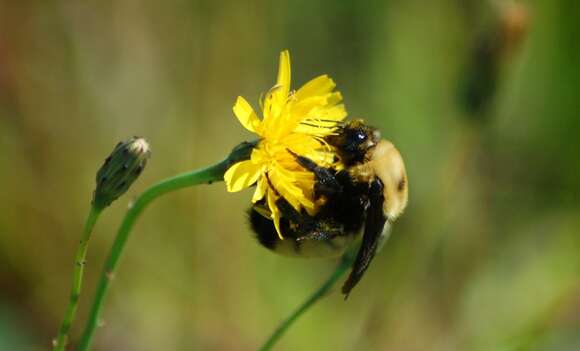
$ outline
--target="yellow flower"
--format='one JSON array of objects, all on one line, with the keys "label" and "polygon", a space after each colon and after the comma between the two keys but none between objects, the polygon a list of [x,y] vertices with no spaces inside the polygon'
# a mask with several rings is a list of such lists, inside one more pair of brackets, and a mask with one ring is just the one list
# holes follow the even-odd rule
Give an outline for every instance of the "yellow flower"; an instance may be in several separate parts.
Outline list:
[{"label": "yellow flower", "polygon": [[311,215],[316,213],[321,202],[314,199],[314,175],[298,164],[295,158],[289,151],[308,158],[322,166],[332,166],[335,161],[332,148],[324,141],[324,137],[334,133],[336,125],[346,117],[346,113],[340,92],[333,91],[336,83],[326,75],[322,75],[308,82],[295,92],[290,90],[291,73],[289,51],[283,51],[280,55],[279,70],[276,84],[266,95],[261,103],[263,118],[259,118],[245,98],[238,97],[233,109],[234,114],[246,129],[259,136],[259,142],[252,152],[250,160],[239,162],[230,167],[225,174],[224,178],[229,192],[237,192],[256,184],[256,189],[251,202],[256,203],[264,198],[278,234],[283,239],[280,229],[281,214],[275,203],[281,195],[298,211],[304,209]]}]

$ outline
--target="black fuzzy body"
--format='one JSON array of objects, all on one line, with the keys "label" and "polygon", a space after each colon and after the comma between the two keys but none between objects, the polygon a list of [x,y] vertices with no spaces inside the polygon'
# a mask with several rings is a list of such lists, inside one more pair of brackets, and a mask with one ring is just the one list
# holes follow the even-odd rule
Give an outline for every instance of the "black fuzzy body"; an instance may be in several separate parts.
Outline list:
[{"label": "black fuzzy body", "polygon": [[[289,204],[279,204],[282,212],[280,224],[281,233],[284,237],[284,241],[290,241],[293,246],[294,254],[300,255],[302,245],[305,240],[311,241],[318,241],[320,245],[326,246],[333,245],[332,240],[337,237],[354,237],[360,233],[365,220],[365,212],[368,205],[368,184],[354,182],[346,171],[341,171],[333,175],[340,185],[341,189],[325,195],[327,199],[316,215],[311,216],[304,211],[292,213],[292,209],[284,210]],[[276,252],[279,245],[283,243],[276,231],[273,221],[260,213],[252,206],[248,211],[251,227],[261,245]]]}]

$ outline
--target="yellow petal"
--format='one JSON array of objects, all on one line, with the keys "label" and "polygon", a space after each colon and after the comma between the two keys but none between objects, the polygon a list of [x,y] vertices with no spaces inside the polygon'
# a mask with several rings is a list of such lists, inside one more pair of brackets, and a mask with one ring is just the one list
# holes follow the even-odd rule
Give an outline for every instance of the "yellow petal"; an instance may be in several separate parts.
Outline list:
[{"label": "yellow petal", "polygon": [[250,159],[254,164],[264,164],[268,162],[269,162],[269,157],[267,153],[263,150],[263,144],[262,144],[257,147],[253,149],[251,154]]},{"label": "yellow petal", "polygon": [[298,133],[293,133],[287,136],[280,140],[286,148],[282,151],[289,157],[287,158],[293,162],[296,162],[296,158],[286,151],[289,149],[296,154],[304,155],[318,149],[322,148],[323,145],[321,141],[318,140],[311,135]]},{"label": "yellow petal", "polygon": [[242,161],[235,164],[228,169],[224,175],[224,181],[226,182],[227,190],[230,192],[237,192],[242,190],[248,187],[257,181],[261,173],[261,165],[254,164],[254,163],[248,160],[249,161]]},{"label": "yellow petal", "polygon": [[313,109],[319,107],[323,107],[328,105],[328,99],[324,96],[313,96],[306,98],[298,101],[292,105],[291,110],[292,115],[299,116],[303,119],[308,117],[308,113]]},{"label": "yellow petal", "polygon": [[[325,127],[331,130],[333,126],[333,121],[337,122],[341,120],[347,115],[343,105],[337,105],[342,99],[340,92],[334,92],[321,95],[312,96],[298,100],[294,100],[288,103],[288,117],[283,129],[281,136],[295,130],[301,124],[316,124],[316,127]],[[342,107],[335,108],[337,106]],[[328,134],[323,132],[322,134]]]},{"label": "yellow petal", "polygon": [[342,96],[340,92],[333,92],[322,95],[311,96],[298,101],[292,105],[292,113],[299,114],[307,114],[310,116],[314,117],[312,113],[313,109],[323,109],[330,108],[336,105],[342,101]]},{"label": "yellow petal", "polygon": [[268,119],[269,121],[271,115],[272,105],[275,105],[276,103],[277,102],[273,101],[275,96],[277,95],[273,94],[277,92],[281,89],[281,86],[275,85],[261,98],[260,104],[263,111],[263,117],[264,117],[263,121],[264,123],[268,123]]},{"label": "yellow petal", "polygon": [[268,119],[273,119],[278,120],[285,107],[290,88],[291,71],[290,66],[290,57],[287,50],[280,53],[280,58],[277,82],[267,95],[264,102],[264,120],[268,122],[269,127],[268,130],[271,131],[272,127],[271,122],[275,122]]},{"label": "yellow petal", "polygon": [[317,213],[317,209],[318,210],[316,206],[317,204],[312,201],[308,200],[308,202],[302,204],[308,214],[312,216],[313,216]]},{"label": "yellow petal", "polygon": [[257,186],[253,196],[252,199],[252,203],[255,203],[261,200],[265,195],[266,191],[268,188],[268,184],[267,179],[264,177],[257,182]]},{"label": "yellow petal", "polygon": [[292,203],[292,198],[296,198],[302,196],[303,194],[302,190],[292,184],[294,180],[293,172],[289,171],[285,171],[282,167],[275,167],[269,174],[269,178],[272,183],[273,187],[285,198]]},{"label": "yellow petal", "polygon": [[273,220],[277,234],[281,240],[285,240],[281,233],[280,226],[280,212],[277,206],[276,205],[276,198],[273,191],[269,191],[267,197],[268,206],[269,206],[271,213],[271,219]]},{"label": "yellow petal", "polygon": [[259,126],[261,122],[254,111],[251,106],[243,97],[239,96],[233,108],[234,113],[242,125],[248,130],[254,133],[257,133]]},{"label": "yellow petal", "polygon": [[330,107],[320,108],[315,108],[308,112],[308,118],[307,118],[299,123],[294,130],[294,132],[313,136],[321,137],[336,133],[336,127],[337,123],[343,120],[348,115],[343,105],[341,104]]},{"label": "yellow petal", "polygon": [[341,121],[347,116],[347,112],[344,105],[343,104],[339,104],[339,105],[330,106],[319,111],[320,113],[320,119],[328,120]]},{"label": "yellow petal", "polygon": [[276,85],[280,88],[273,94],[277,94],[284,101],[287,97],[290,89],[291,77],[290,55],[288,50],[285,50],[280,53],[279,68],[277,80],[277,84]]},{"label": "yellow petal", "polygon": [[295,96],[297,100],[301,100],[313,96],[322,95],[326,94],[330,92],[334,89],[336,85],[333,80],[326,75],[322,75],[311,80],[305,84],[296,92]]}]

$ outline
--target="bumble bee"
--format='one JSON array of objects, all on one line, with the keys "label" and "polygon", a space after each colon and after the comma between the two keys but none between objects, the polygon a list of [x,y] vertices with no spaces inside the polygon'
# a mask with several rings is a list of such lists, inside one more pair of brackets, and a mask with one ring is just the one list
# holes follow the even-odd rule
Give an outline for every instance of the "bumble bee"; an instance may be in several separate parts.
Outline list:
[{"label": "bumble bee", "polygon": [[345,168],[339,169],[321,167],[308,158],[290,152],[301,166],[314,174],[315,182],[314,195],[316,199],[325,198],[324,203],[315,215],[310,215],[303,210],[299,212],[290,205],[282,196],[275,202],[281,213],[280,229],[285,240],[280,239],[273,224],[265,210],[266,206],[264,201],[254,204],[249,211],[250,224],[259,242],[268,249],[286,255],[308,257],[331,257],[341,255],[350,244],[362,237],[360,246],[350,274],[341,291],[347,296],[364,274],[377,251],[388,237],[390,226],[401,214],[406,207],[408,195],[408,181],[402,157],[392,143],[381,138],[378,130],[368,126],[360,120],[353,120],[337,127],[337,133],[326,137],[326,142],[337,150],[337,155]]}]

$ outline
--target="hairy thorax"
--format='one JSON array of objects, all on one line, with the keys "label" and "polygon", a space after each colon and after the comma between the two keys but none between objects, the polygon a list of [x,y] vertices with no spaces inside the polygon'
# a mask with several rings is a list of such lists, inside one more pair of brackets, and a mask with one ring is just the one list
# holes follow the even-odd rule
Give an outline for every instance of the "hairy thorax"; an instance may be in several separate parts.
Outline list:
[{"label": "hairy thorax", "polygon": [[408,190],[406,169],[401,155],[392,143],[383,139],[373,148],[367,153],[365,162],[359,165],[351,167],[349,170],[350,177],[358,182],[369,183],[376,178],[380,179],[384,186],[383,193],[384,199],[383,210],[388,219],[391,221],[397,218],[404,210],[407,204]]}]

